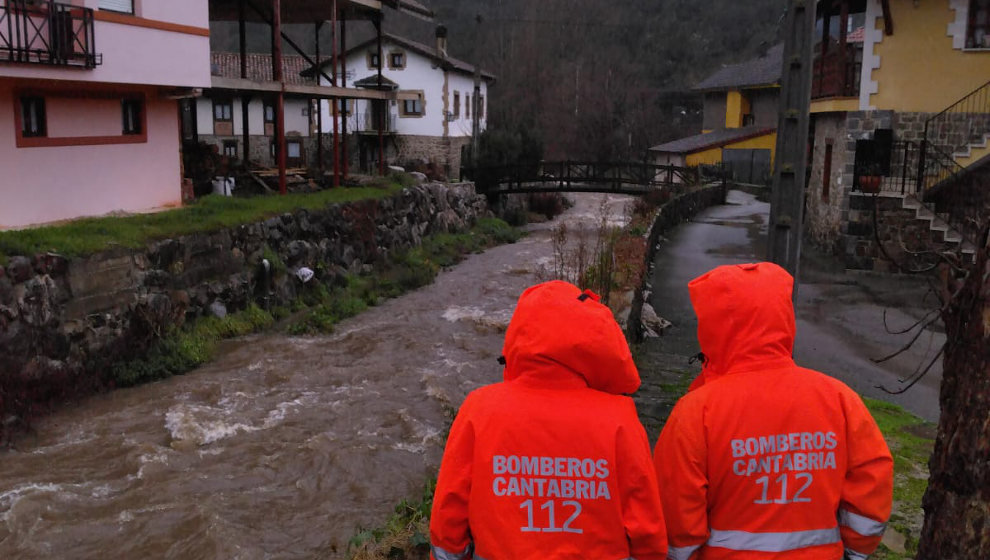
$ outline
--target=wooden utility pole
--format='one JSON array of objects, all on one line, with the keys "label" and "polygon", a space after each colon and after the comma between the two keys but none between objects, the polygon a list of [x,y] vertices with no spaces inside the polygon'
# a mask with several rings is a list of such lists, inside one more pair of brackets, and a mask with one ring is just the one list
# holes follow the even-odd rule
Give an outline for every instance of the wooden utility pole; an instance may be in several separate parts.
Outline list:
[{"label": "wooden utility pole", "polygon": [[276,135],[277,141],[277,163],[279,174],[279,193],[283,195],[287,194],[286,169],[286,154],[284,101],[285,99],[282,66],[282,36],[280,0],[272,0],[272,10],[273,14],[272,27],[272,47],[273,81],[278,82],[280,88],[277,95]]},{"label": "wooden utility pole", "polygon": [[785,37],[781,77],[781,87],[775,159],[771,199],[768,259],[786,269],[795,278],[794,289],[795,298],[797,293],[802,225],[812,69],[811,53],[815,20],[815,2],[810,0],[789,0],[784,29]]},{"label": "wooden utility pole", "polygon": [[[479,115],[481,90],[481,75],[480,56],[476,55],[474,74],[474,89],[471,104],[472,126],[471,161],[472,166],[477,167],[479,164],[480,136],[481,132],[480,128],[481,124]],[[479,13],[476,17],[476,21],[478,25],[478,32],[477,37],[481,37],[480,28],[482,21],[482,17]],[[456,170],[458,174],[461,172]]]}]

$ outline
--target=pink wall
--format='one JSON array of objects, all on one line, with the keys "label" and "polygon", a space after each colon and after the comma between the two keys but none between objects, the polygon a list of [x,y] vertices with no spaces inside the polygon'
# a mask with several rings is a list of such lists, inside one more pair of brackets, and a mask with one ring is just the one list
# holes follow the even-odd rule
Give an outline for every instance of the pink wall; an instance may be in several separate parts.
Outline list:
[{"label": "pink wall", "polygon": [[[100,215],[117,210],[133,212],[180,204],[180,154],[177,101],[159,99],[156,95],[148,94],[146,104],[148,138],[146,143],[78,146],[17,148],[15,139],[14,104],[11,83],[0,82],[0,229],[18,227],[84,216]],[[120,113],[116,110],[111,119],[116,135],[120,132]]]},{"label": "pink wall", "polygon": [[120,99],[90,99],[46,97],[47,128],[49,137],[117,136],[121,134],[122,127],[121,104]]},{"label": "pink wall", "polygon": [[[209,87],[211,83],[209,37],[192,33],[170,25],[186,26],[203,31],[208,31],[208,3],[204,0],[144,0],[138,2],[135,17],[115,16],[142,26],[106,21],[96,21],[94,25],[95,49],[103,58],[103,64],[91,70],[75,68],[55,68],[43,65],[0,65],[0,76],[114,83],[160,85],[180,87]],[[97,11],[98,0],[86,0],[85,5]],[[163,26],[168,29],[150,28],[142,25]]]}]

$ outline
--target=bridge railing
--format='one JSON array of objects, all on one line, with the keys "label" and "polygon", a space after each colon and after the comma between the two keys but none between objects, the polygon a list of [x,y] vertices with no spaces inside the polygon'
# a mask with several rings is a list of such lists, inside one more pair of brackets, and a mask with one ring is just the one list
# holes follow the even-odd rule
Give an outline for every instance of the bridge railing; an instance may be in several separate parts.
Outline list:
[{"label": "bridge railing", "polygon": [[684,167],[637,162],[598,162],[564,161],[485,167],[468,167],[462,169],[462,177],[474,181],[480,192],[540,190],[566,190],[574,184],[604,185],[621,191],[623,186],[630,185],[646,188],[655,188],[693,185],[706,180],[707,174],[695,167]]}]

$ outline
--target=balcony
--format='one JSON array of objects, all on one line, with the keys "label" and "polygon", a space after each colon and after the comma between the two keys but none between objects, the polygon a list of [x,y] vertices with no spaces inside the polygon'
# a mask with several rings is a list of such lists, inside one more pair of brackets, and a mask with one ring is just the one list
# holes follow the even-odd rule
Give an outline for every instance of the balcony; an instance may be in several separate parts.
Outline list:
[{"label": "balcony", "polygon": [[828,41],[824,48],[821,43],[814,45],[814,56],[811,99],[815,100],[840,97],[858,97],[860,90],[863,46],[861,42],[842,45],[833,41]]},{"label": "balcony", "polygon": [[384,120],[380,112],[374,111],[359,113],[352,113],[347,116],[348,131],[363,134],[376,134],[380,131],[386,134],[391,134],[396,132],[396,116],[390,113],[384,115]]},{"label": "balcony", "polygon": [[6,62],[92,69],[102,63],[102,55],[95,53],[94,25],[93,10],[50,0],[0,0],[4,3],[0,7],[0,63]]}]

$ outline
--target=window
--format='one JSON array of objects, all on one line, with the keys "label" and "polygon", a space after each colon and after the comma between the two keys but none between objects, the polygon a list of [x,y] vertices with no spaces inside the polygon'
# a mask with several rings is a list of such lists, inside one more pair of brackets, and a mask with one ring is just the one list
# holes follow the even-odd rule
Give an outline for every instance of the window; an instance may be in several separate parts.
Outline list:
[{"label": "window", "polygon": [[378,69],[380,66],[380,57],[379,53],[375,52],[369,52],[367,60],[368,60],[368,67],[371,69]]},{"label": "window", "polygon": [[823,201],[828,201],[829,197],[832,161],[832,141],[827,141],[825,148],[824,159],[823,164],[822,195],[821,197]]},{"label": "window", "polygon": [[141,134],[142,130],[142,101],[138,99],[125,99],[121,101],[122,113],[122,134],[129,135]]},{"label": "window", "polygon": [[289,140],[286,144],[287,152],[287,157],[290,159],[297,159],[301,157],[301,153],[302,147],[301,142]]},{"label": "window", "polygon": [[231,101],[214,101],[214,120],[222,122],[232,122],[233,118],[233,106]]},{"label": "window", "polygon": [[966,46],[968,48],[990,48],[990,0],[970,0],[968,16]]},{"label": "window", "polygon": [[415,98],[407,98],[402,100],[400,116],[406,117],[407,116],[421,116],[424,114],[422,97],[420,96]]},{"label": "window", "polygon": [[755,118],[753,114],[744,114],[742,117],[742,126],[751,126],[755,124]]},{"label": "window", "polygon": [[391,68],[396,69],[403,69],[405,66],[405,54],[402,52],[391,52],[390,57],[389,64]]},{"label": "window", "polygon": [[338,99],[337,101],[338,115],[346,116],[350,115],[353,111],[354,103],[354,99]]},{"label": "window", "polygon": [[98,6],[100,10],[106,10],[130,14],[134,14],[134,0],[99,0]]},{"label": "window", "polygon": [[478,107],[478,115],[479,119],[483,119],[485,116],[485,96],[479,96]]},{"label": "window", "polygon": [[275,107],[273,103],[265,101],[263,107],[263,115],[264,123],[275,123]]},{"label": "window", "polygon": [[43,97],[27,96],[21,98],[21,131],[23,137],[43,137],[47,136],[45,101]]},{"label": "window", "polygon": [[222,155],[229,158],[236,159],[238,156],[238,144],[236,141],[227,140],[223,141],[223,146]]},{"label": "window", "polygon": [[471,99],[472,99],[470,95],[466,95],[465,98],[465,117],[470,119],[471,115]]},{"label": "window", "polygon": [[455,118],[460,116],[460,92],[454,92],[453,97],[453,115]]}]

